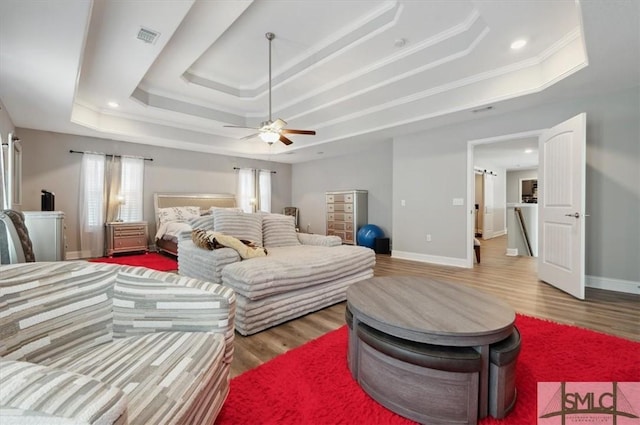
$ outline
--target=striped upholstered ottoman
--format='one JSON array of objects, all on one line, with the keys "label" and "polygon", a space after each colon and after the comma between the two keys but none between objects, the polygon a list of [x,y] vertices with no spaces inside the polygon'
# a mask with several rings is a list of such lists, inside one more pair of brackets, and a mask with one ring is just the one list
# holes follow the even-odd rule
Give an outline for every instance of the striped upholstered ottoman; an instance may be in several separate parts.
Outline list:
[{"label": "striped upholstered ottoman", "polygon": [[25,424],[212,424],[228,393],[229,369],[233,351],[235,296],[231,290],[217,284],[142,268],[79,262],[69,262],[16,264],[0,267],[0,377],[0,423]]}]

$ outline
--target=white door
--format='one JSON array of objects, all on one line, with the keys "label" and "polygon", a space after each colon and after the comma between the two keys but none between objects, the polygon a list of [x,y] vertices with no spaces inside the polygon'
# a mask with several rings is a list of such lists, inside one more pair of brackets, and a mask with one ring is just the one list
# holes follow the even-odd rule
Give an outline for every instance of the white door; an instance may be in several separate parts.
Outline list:
[{"label": "white door", "polygon": [[539,175],[538,179],[539,241],[538,273],[540,279],[580,299],[584,299],[585,254],[584,245],[585,221],[585,168],[586,114],[582,113],[544,132],[539,138]]},{"label": "white door", "polygon": [[483,199],[484,203],[483,220],[483,224],[482,239],[489,239],[493,238],[494,232],[494,183],[492,175],[485,173],[483,176]]}]

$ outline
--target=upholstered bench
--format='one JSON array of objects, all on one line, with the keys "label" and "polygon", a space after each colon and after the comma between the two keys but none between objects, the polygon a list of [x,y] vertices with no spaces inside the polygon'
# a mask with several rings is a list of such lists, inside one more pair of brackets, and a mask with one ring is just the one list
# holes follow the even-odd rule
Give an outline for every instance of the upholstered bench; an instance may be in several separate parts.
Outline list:
[{"label": "upholstered bench", "polygon": [[513,333],[506,339],[494,344],[490,345],[489,399],[489,412],[491,416],[499,419],[503,418],[512,410],[515,405],[516,397],[516,387],[515,383],[516,369],[516,363],[520,350],[521,344],[520,333],[514,325]]},{"label": "upholstered bench", "polygon": [[481,355],[471,347],[455,347],[434,345],[406,340],[386,334],[362,323],[358,323],[355,331],[359,340],[356,357],[353,361],[358,362],[357,373],[357,380],[369,395],[386,407],[408,418],[424,423],[476,423],[478,411],[479,375],[481,368]]}]

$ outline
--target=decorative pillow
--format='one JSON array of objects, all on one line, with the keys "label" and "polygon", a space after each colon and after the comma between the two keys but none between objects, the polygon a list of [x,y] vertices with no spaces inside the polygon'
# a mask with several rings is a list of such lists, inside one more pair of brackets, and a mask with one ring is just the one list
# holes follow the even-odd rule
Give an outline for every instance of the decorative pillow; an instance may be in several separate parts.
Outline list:
[{"label": "decorative pillow", "polygon": [[250,241],[259,246],[262,246],[262,215],[246,213],[229,209],[216,209],[213,211],[214,221],[214,231],[222,233],[232,236],[238,239]]},{"label": "decorative pillow", "polygon": [[210,215],[203,215],[199,217],[190,219],[189,218],[188,223],[192,229],[196,229],[213,230],[214,228],[214,220],[213,216],[209,214]]},{"label": "decorative pillow", "polygon": [[295,227],[295,218],[296,217],[278,214],[269,214],[263,216],[263,230],[264,244],[265,248],[274,247],[292,246],[301,245],[299,241]]},{"label": "decorative pillow", "polygon": [[177,221],[180,222],[186,222],[190,219],[200,217],[200,208],[196,206],[185,206],[181,207],[176,207],[158,208],[158,215],[160,224]]},{"label": "decorative pillow", "polygon": [[207,210],[209,214],[213,214],[214,211],[220,209],[230,210],[231,211],[242,212],[244,211],[240,208],[232,207],[222,207],[212,206]]}]

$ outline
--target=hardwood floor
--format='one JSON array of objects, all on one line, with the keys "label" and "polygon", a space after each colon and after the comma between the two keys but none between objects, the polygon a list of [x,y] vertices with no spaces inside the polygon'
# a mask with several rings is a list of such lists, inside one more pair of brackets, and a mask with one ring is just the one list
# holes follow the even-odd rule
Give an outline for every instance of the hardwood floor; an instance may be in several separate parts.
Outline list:
[{"label": "hardwood floor", "polygon": [[[580,301],[545,283],[538,281],[536,259],[529,257],[506,257],[506,236],[482,242],[481,255],[481,264],[475,264],[473,269],[440,266],[411,261],[395,259],[387,255],[377,255],[375,276],[398,275],[421,275],[462,285],[467,285],[495,295],[511,305],[518,313],[582,327],[634,340],[640,341],[640,296],[610,291],[586,288],[586,300]],[[248,337],[236,334],[234,358],[231,369],[231,377],[236,376],[291,349],[301,345],[343,325],[345,304],[344,302]]]}]

